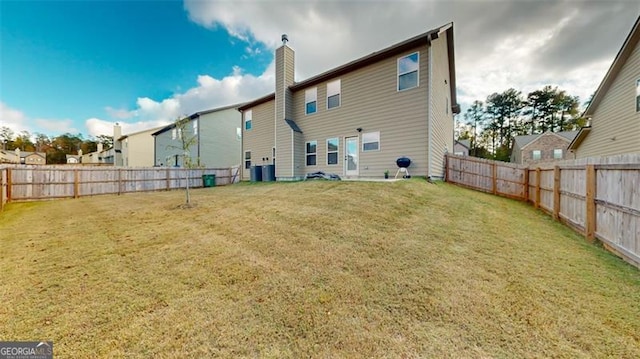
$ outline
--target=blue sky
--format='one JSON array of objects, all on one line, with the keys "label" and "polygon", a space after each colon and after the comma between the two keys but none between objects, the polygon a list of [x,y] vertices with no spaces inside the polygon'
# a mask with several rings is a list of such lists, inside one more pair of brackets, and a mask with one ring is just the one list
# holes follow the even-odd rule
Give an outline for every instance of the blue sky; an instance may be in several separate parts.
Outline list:
[{"label": "blue sky", "polygon": [[273,51],[279,45],[282,32],[289,35],[289,44],[296,52],[296,81],[301,80],[447,23],[454,22],[458,98],[463,108],[474,100],[484,100],[487,95],[513,87],[526,93],[548,84],[558,86],[585,101],[597,88],[640,12],[640,2],[628,0],[463,0],[441,1],[376,0],[290,1],[280,0],[208,1],[204,0],[68,1],[0,1],[0,126],[54,135],[66,132],[82,133],[85,137],[111,133],[115,122],[121,123],[125,134],[166,124],[180,115],[254,99],[273,91]]}]

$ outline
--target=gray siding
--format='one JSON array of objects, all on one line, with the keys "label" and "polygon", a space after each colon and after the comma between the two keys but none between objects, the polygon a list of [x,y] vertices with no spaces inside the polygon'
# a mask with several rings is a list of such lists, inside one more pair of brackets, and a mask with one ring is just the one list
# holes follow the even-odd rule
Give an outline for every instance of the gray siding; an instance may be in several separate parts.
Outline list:
[{"label": "gray siding", "polygon": [[640,113],[635,112],[636,90],[635,85],[640,76],[640,43],[636,43],[635,47],[596,109],[591,120],[591,131],[580,145],[576,151],[576,158],[599,156],[604,156],[640,152]]},{"label": "gray siding", "polygon": [[[363,177],[382,177],[385,170],[389,170],[393,176],[397,168],[394,160],[401,156],[409,156],[413,162],[409,172],[413,175],[425,176],[427,172],[427,117],[428,79],[428,54],[426,44],[407,52],[313,86],[317,86],[317,113],[305,115],[305,89],[300,89],[293,94],[293,102],[294,118],[303,132],[304,141],[318,140],[317,166],[306,166],[304,154],[301,159],[305,173],[321,170],[344,175],[344,137],[358,136],[360,149],[362,149],[362,134],[369,132],[380,132],[380,151],[360,152],[359,175]],[[419,87],[397,92],[397,59],[416,51],[420,52]],[[327,82],[341,78],[341,102],[340,107],[328,110],[326,100]],[[339,137],[338,165],[327,165],[326,139]],[[362,128],[362,133],[357,132],[357,128]]]},{"label": "gray siding", "polygon": [[219,111],[204,114],[199,117],[198,133],[199,137],[199,147],[200,165],[212,168],[225,168],[241,164],[241,140],[237,135],[237,129],[241,128],[241,115],[234,107]]},{"label": "gray siding", "polygon": [[454,145],[454,121],[453,114],[451,110],[451,91],[449,75],[449,65],[447,51],[447,36],[438,36],[440,37],[432,42],[432,54],[433,58],[432,67],[432,80],[431,84],[432,96],[430,97],[432,114],[431,113],[432,128],[429,148],[431,151],[431,167],[428,175],[432,177],[444,178],[444,157],[445,153],[453,151]]},{"label": "gray siding", "polygon": [[[176,165],[175,156],[178,155],[178,161],[177,163],[179,167],[183,167],[182,152],[182,145],[179,137],[176,133],[176,139],[172,138],[173,129],[170,129],[155,136],[155,158],[154,162],[156,166],[167,166],[172,167]],[[197,141],[191,148],[191,160],[193,163],[197,163],[198,155],[198,146]],[[193,119],[185,127],[187,136],[193,136]]]},{"label": "gray siding", "polygon": [[260,165],[273,163],[272,153],[272,149],[275,145],[275,130],[274,121],[275,101],[269,101],[252,108],[252,129],[247,132],[244,128],[244,115],[246,111],[242,114],[243,118],[242,121],[243,137],[242,135],[243,148],[241,153],[242,159],[242,178],[246,180],[250,179],[250,172],[244,169],[244,155],[245,151],[252,151],[252,165]]},{"label": "gray siding", "polygon": [[286,46],[282,46],[276,50],[276,78],[275,101],[275,134],[277,143],[276,150],[276,156],[277,160],[276,167],[276,177],[281,178],[290,178],[295,176],[293,172],[293,151],[291,137],[291,129],[283,119],[292,117],[292,110],[291,91],[287,88],[294,83],[294,53],[292,49]]}]

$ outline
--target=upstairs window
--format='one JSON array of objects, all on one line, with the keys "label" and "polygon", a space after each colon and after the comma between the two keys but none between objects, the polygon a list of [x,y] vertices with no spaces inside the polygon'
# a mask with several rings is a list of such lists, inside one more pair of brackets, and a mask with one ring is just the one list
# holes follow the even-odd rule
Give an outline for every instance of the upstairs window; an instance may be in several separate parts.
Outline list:
[{"label": "upstairs window", "polygon": [[398,91],[409,89],[419,86],[419,52],[414,53],[409,55],[398,59],[397,64],[398,87]]},{"label": "upstairs window", "polygon": [[316,112],[317,110],[317,88],[315,87],[305,91],[305,114],[312,114]]},{"label": "upstairs window", "polygon": [[247,131],[252,129],[252,110],[249,110],[244,113],[245,123],[245,130],[247,130]]},{"label": "upstairs window", "polygon": [[176,140],[177,136],[177,130],[178,129],[174,128],[172,130],[172,140]]},{"label": "upstairs window", "polygon": [[332,139],[327,139],[327,165],[334,165],[338,164],[338,155],[339,139],[337,138],[330,138]]},{"label": "upstairs window", "polygon": [[317,141],[308,141],[310,142],[306,142],[306,165],[309,166],[315,166],[317,162]]},{"label": "upstairs window", "polygon": [[554,149],[553,155],[554,157],[554,159],[562,159],[563,157],[563,150],[561,149]]},{"label": "upstairs window", "polygon": [[193,131],[194,135],[197,135],[198,133],[198,124],[197,120],[194,120],[193,125]]},{"label": "upstairs window", "polygon": [[380,132],[371,132],[369,133],[363,133],[362,138],[362,144],[363,152],[372,151],[376,151],[380,149]]},{"label": "upstairs window", "polygon": [[636,82],[636,112],[640,112],[640,80],[639,78]]},{"label": "upstairs window", "polygon": [[237,127],[236,130],[236,140],[240,141],[242,138],[242,131],[240,127]]},{"label": "upstairs window", "polygon": [[540,160],[541,158],[541,151],[539,150],[533,150],[532,153],[532,159],[535,160]]},{"label": "upstairs window", "polygon": [[327,84],[327,109],[335,108],[340,106],[341,98],[340,100],[341,88],[341,80],[339,79],[334,81]]}]

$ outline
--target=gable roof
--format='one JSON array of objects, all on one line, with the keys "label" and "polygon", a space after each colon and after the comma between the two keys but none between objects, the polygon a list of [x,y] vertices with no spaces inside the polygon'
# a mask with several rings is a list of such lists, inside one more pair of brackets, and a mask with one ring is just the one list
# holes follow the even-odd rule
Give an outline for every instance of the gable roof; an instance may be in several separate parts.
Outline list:
[{"label": "gable roof", "polygon": [[580,131],[573,131],[551,132],[547,131],[547,132],[540,134],[529,135],[515,136],[514,139],[514,149],[516,144],[520,150],[535,141],[539,138],[546,134],[556,135],[563,138],[569,142],[572,142],[579,132]]},{"label": "gable roof", "polygon": [[466,139],[461,139],[463,140],[455,140],[455,143],[459,144],[468,149],[470,149],[470,140]]},{"label": "gable roof", "polygon": [[631,31],[625,40],[621,49],[620,49],[607,73],[597,89],[589,105],[582,116],[587,117],[592,116],[625,63],[633,51],[633,50],[640,40],[640,17],[639,15]]},{"label": "gable roof", "polygon": [[116,140],[118,140],[120,141],[129,137],[132,136],[144,133],[144,132],[155,131],[156,131],[165,127],[166,126],[158,126],[160,127],[151,128],[123,135]]},{"label": "gable roof", "polygon": [[[246,105],[246,103],[237,103],[239,104],[230,105],[222,107],[196,112],[185,118],[192,120],[206,114],[222,111],[234,108],[237,109],[242,106]],[[175,122],[161,128],[157,131],[151,134],[151,136],[156,136],[167,131],[176,127]]]},{"label": "gable roof", "polygon": [[[296,91],[311,86],[356,70],[424,44],[428,44],[440,36],[442,32],[446,32],[448,48],[447,48],[449,63],[450,91],[452,108],[454,113],[460,113],[460,107],[457,103],[455,68],[454,54],[453,23],[449,23],[406,40],[365,56],[312,77],[300,82],[295,83],[288,88],[292,91]],[[275,99],[275,93],[260,98],[246,104],[238,109],[242,111],[268,101]]]}]

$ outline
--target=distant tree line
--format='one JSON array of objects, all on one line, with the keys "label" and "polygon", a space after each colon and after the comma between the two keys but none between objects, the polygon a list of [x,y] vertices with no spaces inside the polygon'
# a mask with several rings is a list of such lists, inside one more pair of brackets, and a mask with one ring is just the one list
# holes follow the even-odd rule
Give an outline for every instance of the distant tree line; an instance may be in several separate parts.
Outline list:
[{"label": "distant tree line", "polygon": [[548,131],[555,132],[576,130],[585,125],[586,120],[580,116],[581,109],[578,97],[568,94],[563,90],[547,85],[541,89],[530,92],[525,96],[522,92],[511,88],[501,93],[494,93],[488,96],[484,102],[476,100],[466,111],[464,115],[465,124],[469,126],[470,130],[461,133],[458,139],[469,139],[471,144],[470,155],[508,161],[511,151],[512,141],[515,136],[538,134]]},{"label": "distant tree line", "polygon": [[62,164],[66,163],[66,154],[78,154],[78,150],[82,150],[82,153],[96,152],[98,143],[102,143],[105,149],[112,147],[113,143],[113,136],[100,135],[94,138],[89,138],[85,139],[81,133],[76,135],[67,133],[56,136],[49,136],[45,134],[39,133],[32,134],[27,131],[22,131],[18,133],[14,133],[10,128],[4,126],[0,128],[0,145],[3,150],[13,150],[18,149],[29,152],[46,152],[47,164]]}]

